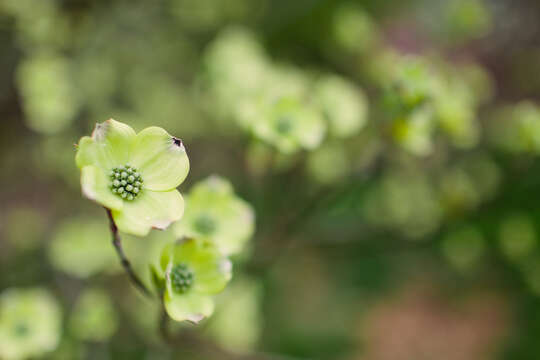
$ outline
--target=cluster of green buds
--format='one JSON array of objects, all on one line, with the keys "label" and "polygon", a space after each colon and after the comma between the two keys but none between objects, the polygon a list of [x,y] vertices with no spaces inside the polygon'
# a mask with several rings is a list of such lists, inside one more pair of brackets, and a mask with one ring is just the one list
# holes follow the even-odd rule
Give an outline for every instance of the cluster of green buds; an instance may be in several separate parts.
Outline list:
[{"label": "cluster of green buds", "polygon": [[124,166],[116,167],[111,170],[110,174],[111,182],[110,187],[112,192],[117,195],[124,199],[131,201],[135,199],[140,192],[142,188],[143,180],[140,174],[137,169],[129,165]]},{"label": "cluster of green buds", "polygon": [[174,266],[171,271],[170,276],[171,284],[174,290],[175,291],[182,294],[187,292],[191,287],[193,283],[194,278],[194,274],[189,267],[182,263],[181,263]]}]

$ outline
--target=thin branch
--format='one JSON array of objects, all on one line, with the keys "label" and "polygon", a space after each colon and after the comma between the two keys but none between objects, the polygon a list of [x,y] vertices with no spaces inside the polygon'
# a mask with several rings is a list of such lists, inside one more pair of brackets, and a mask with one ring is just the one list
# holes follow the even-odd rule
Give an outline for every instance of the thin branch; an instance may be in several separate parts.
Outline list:
[{"label": "thin branch", "polygon": [[110,224],[110,228],[112,235],[112,243],[117,253],[123,267],[130,279],[134,286],[138,288],[144,295],[148,297],[152,297],[152,293],[150,291],[135,273],[132,267],[130,262],[126,256],[123,249],[120,236],[118,230],[111,213],[110,209],[105,208],[109,219]]},{"label": "thin branch", "polygon": [[174,340],[170,332],[168,324],[169,322],[169,317],[167,313],[165,308],[163,292],[162,291],[160,296],[161,298],[160,304],[161,302],[161,311],[159,327],[160,332],[163,339],[167,344],[173,344]]}]

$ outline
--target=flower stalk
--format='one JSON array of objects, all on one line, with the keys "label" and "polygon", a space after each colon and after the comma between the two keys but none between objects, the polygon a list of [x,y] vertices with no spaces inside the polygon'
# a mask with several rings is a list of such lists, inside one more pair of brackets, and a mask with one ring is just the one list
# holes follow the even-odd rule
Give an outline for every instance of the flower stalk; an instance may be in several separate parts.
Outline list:
[{"label": "flower stalk", "polygon": [[152,297],[152,293],[149,290],[135,273],[132,267],[130,262],[126,256],[122,247],[121,238],[119,234],[118,229],[115,223],[110,209],[106,208],[106,210],[109,220],[110,224],[110,228],[112,236],[112,243],[116,251],[121,262],[122,266],[128,275],[130,279],[134,286],[140,290],[144,295],[150,298]]}]

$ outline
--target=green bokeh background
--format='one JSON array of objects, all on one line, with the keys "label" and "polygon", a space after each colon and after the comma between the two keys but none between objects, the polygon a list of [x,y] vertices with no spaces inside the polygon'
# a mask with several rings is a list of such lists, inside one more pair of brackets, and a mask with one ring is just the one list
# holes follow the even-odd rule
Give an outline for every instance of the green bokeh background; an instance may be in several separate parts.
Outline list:
[{"label": "green bokeh background", "polygon": [[[37,356],[46,359],[234,359],[443,360],[540,359],[540,43],[540,3],[534,0],[408,0],[404,1],[278,0],[0,0],[0,297],[12,289],[45,289],[56,301],[62,313],[58,344]],[[213,174],[229,180],[236,194],[254,208],[256,229],[243,252],[234,256],[234,280],[216,299],[216,314],[198,325],[174,324],[175,344],[165,344],[158,331],[159,306],[138,294],[122,271],[111,244],[105,210],[81,196],[74,144],[96,124],[112,117],[139,130],[156,124],[184,141],[192,166],[188,177],[179,189],[182,194]],[[164,245],[174,239],[174,231],[154,232],[147,238],[123,236],[126,251],[139,275],[150,285],[149,263],[154,263]]]}]

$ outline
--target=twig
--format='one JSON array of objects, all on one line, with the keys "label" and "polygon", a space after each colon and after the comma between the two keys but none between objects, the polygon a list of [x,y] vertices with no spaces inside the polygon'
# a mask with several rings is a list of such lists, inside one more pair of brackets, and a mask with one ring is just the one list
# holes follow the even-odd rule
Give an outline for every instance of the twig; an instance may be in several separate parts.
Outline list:
[{"label": "twig", "polygon": [[169,322],[169,318],[165,308],[163,292],[162,291],[160,296],[161,298],[160,304],[161,302],[161,311],[159,328],[161,335],[163,339],[167,344],[171,344],[175,342],[170,332],[168,324]]},{"label": "twig", "polygon": [[144,295],[151,298],[152,294],[149,290],[135,273],[132,267],[130,262],[124,253],[118,229],[115,223],[110,209],[105,208],[109,219],[110,224],[110,228],[112,235],[112,243],[117,253],[123,267],[130,279],[134,286],[138,288]]}]

